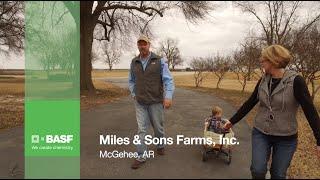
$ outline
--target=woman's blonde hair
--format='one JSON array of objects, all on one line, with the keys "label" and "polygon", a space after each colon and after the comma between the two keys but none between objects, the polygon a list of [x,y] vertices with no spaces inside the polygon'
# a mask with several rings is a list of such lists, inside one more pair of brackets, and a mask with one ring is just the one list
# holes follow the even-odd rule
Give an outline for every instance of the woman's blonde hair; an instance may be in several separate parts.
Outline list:
[{"label": "woman's blonde hair", "polygon": [[284,68],[289,64],[292,59],[292,57],[290,54],[289,50],[280,45],[271,45],[262,50],[261,55],[261,57],[267,60],[272,63],[275,67],[280,68]]},{"label": "woman's blonde hair", "polygon": [[222,108],[221,108],[218,106],[213,106],[212,111],[212,115],[214,116],[218,114],[222,114]]}]

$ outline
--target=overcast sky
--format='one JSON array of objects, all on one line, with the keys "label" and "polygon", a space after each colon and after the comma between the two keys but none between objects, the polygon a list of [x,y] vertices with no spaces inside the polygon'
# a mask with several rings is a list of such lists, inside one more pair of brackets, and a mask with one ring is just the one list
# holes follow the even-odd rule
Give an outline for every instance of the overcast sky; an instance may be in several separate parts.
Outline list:
[{"label": "overcast sky", "polygon": [[[191,24],[186,21],[182,14],[175,11],[167,12],[163,17],[159,17],[154,20],[151,25],[153,31],[154,37],[152,40],[152,47],[156,47],[160,41],[168,37],[178,39],[179,41],[178,47],[179,47],[181,54],[185,61],[184,66],[179,66],[176,68],[183,68],[188,67],[188,62],[192,57],[199,56],[206,56],[218,52],[222,54],[227,54],[238,47],[240,43],[251,29],[258,25],[252,15],[243,13],[240,9],[233,7],[232,2],[215,2],[218,6],[210,15],[210,16],[207,20],[203,21],[196,25]],[[11,69],[24,69],[24,56],[13,57],[6,61],[0,60],[0,68]],[[125,53],[121,56],[121,62],[113,68],[117,69],[126,69],[128,68],[133,55],[138,52],[135,46],[136,43],[134,39],[132,49],[126,49]],[[107,65],[98,61],[93,64],[93,68],[102,69],[108,69]]]},{"label": "overcast sky", "polygon": [[[232,6],[232,2],[220,2],[218,7],[211,13],[207,20],[199,22],[196,26],[187,22],[181,13],[174,11],[166,13],[163,17],[159,17],[152,22],[151,26],[154,37],[153,41],[151,42],[153,47],[157,47],[158,42],[168,37],[178,39],[179,43],[178,46],[182,56],[186,61],[183,66],[177,66],[177,68],[184,68],[188,66],[188,61],[191,57],[200,56],[206,56],[218,52],[224,54],[230,52],[237,47],[251,27],[250,22],[252,23],[255,20],[247,15],[244,15],[239,9]],[[125,69],[129,68],[133,53],[138,51],[133,45],[133,49],[122,55],[121,61],[115,68]],[[94,63],[94,68],[107,68],[106,64],[99,62]],[[137,42],[131,42],[135,45]]]}]

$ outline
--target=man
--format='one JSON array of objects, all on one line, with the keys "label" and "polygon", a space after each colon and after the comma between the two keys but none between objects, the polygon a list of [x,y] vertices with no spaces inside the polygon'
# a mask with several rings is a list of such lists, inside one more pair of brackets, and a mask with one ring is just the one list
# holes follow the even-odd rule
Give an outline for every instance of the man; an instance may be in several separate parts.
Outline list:
[{"label": "man", "polygon": [[[164,137],[164,108],[169,109],[172,103],[172,98],[174,90],[174,82],[169,70],[168,65],[165,61],[166,60],[150,51],[150,39],[146,36],[142,35],[137,41],[137,44],[140,54],[132,60],[130,67],[129,78],[129,89],[134,100],[136,112],[136,117],[138,125],[138,133],[140,142],[137,146],[137,150],[139,157],[135,160],[131,167],[135,169],[139,168],[146,160],[144,154],[147,150],[147,146],[144,142],[144,138],[147,133],[149,124],[151,124],[153,128],[155,137],[159,138]],[[157,144],[157,155],[164,155],[164,144]]]}]

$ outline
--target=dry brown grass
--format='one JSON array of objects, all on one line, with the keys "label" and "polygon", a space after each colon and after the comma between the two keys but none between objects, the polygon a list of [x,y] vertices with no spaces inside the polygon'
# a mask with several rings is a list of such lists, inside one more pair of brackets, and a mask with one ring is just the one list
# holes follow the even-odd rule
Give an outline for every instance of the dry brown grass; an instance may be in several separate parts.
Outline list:
[{"label": "dry brown grass", "polygon": [[129,95],[129,91],[126,89],[121,88],[110,83],[104,82],[106,81],[97,80],[93,80],[94,85],[97,90],[96,91],[96,95],[92,96],[89,96],[85,93],[81,94],[81,110],[85,110],[104,104],[112,102],[117,100],[121,97]]},{"label": "dry brown grass", "polygon": [[[224,79],[219,86],[223,89],[237,90],[237,91],[242,89],[242,87],[238,81],[236,75],[233,73],[227,73]],[[174,76],[174,80],[176,85],[191,86],[195,86],[194,79],[193,75],[187,75],[183,76]],[[215,88],[216,87],[217,79],[213,74],[214,73],[206,73],[206,78],[204,79],[202,84],[201,87]],[[255,87],[256,83],[256,81],[249,81],[245,90],[245,91],[250,92],[250,89],[252,89]]]},{"label": "dry brown grass", "polygon": [[[24,122],[24,77],[11,76],[5,75],[7,76],[0,76],[0,129],[5,129],[20,126],[22,126]],[[82,94],[81,99],[81,110],[84,110],[92,108],[102,104],[108,103],[116,100],[123,96],[125,96],[129,94],[128,90],[120,88],[116,86],[106,82],[98,80],[94,80],[93,82],[97,90],[97,95],[89,97],[85,94]]]},{"label": "dry brown grass", "polygon": [[0,129],[15,127],[23,125],[24,119],[24,78],[20,77],[7,77],[1,76],[0,79]]},{"label": "dry brown grass", "polygon": [[[315,154],[315,146],[316,142],[311,129],[300,107],[298,114],[298,135],[299,143],[295,154],[288,172],[289,178],[320,178],[320,162],[317,158]],[[198,91],[212,94],[228,101],[234,106],[238,108],[243,104],[250,95],[254,88],[257,81],[249,82],[248,86],[243,94],[241,91],[241,87],[238,81],[231,78],[234,78],[232,74],[228,74],[228,76],[222,81],[220,90],[215,88],[217,80],[212,74],[203,82],[203,87],[197,88],[194,87],[193,77],[192,75],[182,76],[175,76],[175,82],[177,87],[181,87],[196,90]],[[248,123],[252,128],[253,124],[253,119],[257,112],[257,106],[245,117]],[[318,110],[320,109],[320,95],[318,94],[315,100],[315,104]]]},{"label": "dry brown grass", "polygon": [[6,76],[0,76],[0,95],[24,95],[24,77]]},{"label": "dry brown grass", "polygon": [[[221,89],[230,90],[241,91],[242,87],[236,78],[236,75],[233,73],[227,73],[226,77],[221,81],[220,87]],[[193,75],[185,75],[181,76],[174,76],[174,80],[176,85],[179,86],[188,86],[193,87],[195,86],[194,81]],[[208,75],[206,79],[205,78],[202,84],[201,87],[210,88],[216,88],[217,78],[211,73],[207,73]],[[257,79],[247,82],[247,87],[246,85],[245,92],[251,93],[253,90],[257,82]],[[315,105],[320,108],[320,91],[316,96],[315,101]],[[317,83],[320,84],[320,80],[318,80]],[[309,86],[310,90],[311,93],[311,86]]]},{"label": "dry brown grass", "polygon": [[128,70],[111,70],[113,71],[105,70],[93,70],[92,73],[92,77],[95,78],[99,78],[116,77],[128,77]]}]

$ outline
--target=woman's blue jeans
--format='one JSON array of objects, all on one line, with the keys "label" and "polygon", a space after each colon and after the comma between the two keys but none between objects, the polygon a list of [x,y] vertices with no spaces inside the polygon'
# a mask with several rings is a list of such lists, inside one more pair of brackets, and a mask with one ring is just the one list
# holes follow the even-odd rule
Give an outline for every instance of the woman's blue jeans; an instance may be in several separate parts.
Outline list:
[{"label": "woman's blue jeans", "polygon": [[268,161],[270,157],[272,151],[272,161],[270,171],[271,179],[285,179],[287,170],[289,166],[297,146],[297,138],[289,139],[285,139],[285,140],[273,137],[265,134],[261,132],[257,129],[253,127],[252,134],[252,160],[250,169],[253,179],[265,179],[267,171],[267,167]]}]

